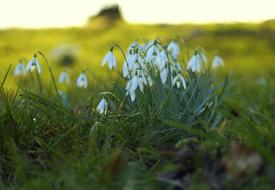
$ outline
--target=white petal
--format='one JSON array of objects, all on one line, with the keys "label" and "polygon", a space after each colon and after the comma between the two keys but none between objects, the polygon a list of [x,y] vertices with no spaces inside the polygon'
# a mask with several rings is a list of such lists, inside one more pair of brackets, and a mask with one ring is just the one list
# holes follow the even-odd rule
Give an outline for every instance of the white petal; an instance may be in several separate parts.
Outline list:
[{"label": "white petal", "polygon": [[135,92],[131,92],[130,95],[131,101],[134,102],[136,98],[136,96]]},{"label": "white petal", "polygon": [[150,76],[147,78],[149,85],[150,86],[154,85],[153,84],[153,82]]},{"label": "white petal", "polygon": [[107,59],[108,59],[108,63],[109,69],[116,68],[116,60],[114,55],[112,51],[110,52],[109,53]]},{"label": "white petal", "polygon": [[176,83],[178,79],[178,76],[175,76],[172,81],[172,82],[173,87]]},{"label": "white petal", "polygon": [[172,41],[168,46],[167,49],[172,55],[174,59],[177,59],[180,54],[180,49],[177,43]]},{"label": "white petal", "polygon": [[105,64],[107,61],[109,53],[107,53],[104,57],[102,61],[102,66],[105,65]]},{"label": "white petal", "polygon": [[180,82],[178,80],[176,83],[177,88],[180,88]]},{"label": "white petal", "polygon": [[138,58],[137,54],[131,54],[127,57],[127,61],[129,66],[129,70],[131,70],[132,69],[134,65],[137,60],[137,56]]},{"label": "white petal", "polygon": [[25,71],[24,64],[21,63],[17,64],[17,65],[14,70],[14,75],[16,76],[21,75],[25,75],[26,74]]},{"label": "white petal", "polygon": [[191,69],[193,73],[194,72],[201,72],[203,69],[203,58],[201,54],[197,53],[196,54],[192,56],[192,57],[189,61],[187,66],[187,70]]},{"label": "white petal", "polygon": [[182,83],[184,89],[186,89],[186,82],[182,75],[180,75],[180,79]]},{"label": "white petal", "polygon": [[103,114],[103,112],[106,116],[107,110],[107,106],[108,108],[107,101],[103,98],[99,103],[96,110],[98,111],[96,112],[100,112],[98,113]]},{"label": "white petal", "polygon": [[143,92],[144,89],[143,80],[144,79],[140,78],[138,80],[139,87],[141,92]]},{"label": "white petal", "polygon": [[88,86],[88,79],[85,73],[83,71],[77,79],[77,86],[80,87],[87,88]]},{"label": "white petal", "polygon": [[224,66],[224,61],[222,60],[223,59],[218,56],[215,56],[212,62],[212,68],[215,68],[213,69],[218,68]]},{"label": "white petal", "polygon": [[64,83],[69,84],[70,83],[70,79],[68,73],[64,72],[63,71],[60,75],[59,79],[59,83],[62,83],[60,84]]},{"label": "white petal", "polygon": [[36,68],[39,74],[40,72],[41,74],[41,68],[39,63],[36,57],[35,57],[29,61],[26,68],[26,71],[31,71],[31,72],[35,70]]},{"label": "white petal", "polygon": [[147,61],[151,61],[152,57],[154,53],[154,46],[151,46],[148,50],[146,55],[146,59]]},{"label": "white petal", "polygon": [[167,69],[163,69],[160,73],[161,80],[163,84],[165,84],[167,79],[167,73],[168,75]]},{"label": "white petal", "polygon": [[138,84],[138,80],[136,76],[134,76],[131,80],[130,92],[133,93],[131,92],[135,92],[136,88],[137,90]]},{"label": "white petal", "polygon": [[193,68],[194,62],[195,60],[193,59],[196,59],[195,56],[196,55],[192,56],[190,60],[188,62],[187,66],[187,70],[190,70],[191,69],[194,73]]}]

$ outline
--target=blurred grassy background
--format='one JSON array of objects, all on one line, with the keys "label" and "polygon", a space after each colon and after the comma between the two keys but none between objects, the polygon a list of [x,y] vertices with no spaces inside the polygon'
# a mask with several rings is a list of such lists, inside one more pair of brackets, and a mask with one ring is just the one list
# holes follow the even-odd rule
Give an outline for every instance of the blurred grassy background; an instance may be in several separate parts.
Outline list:
[{"label": "blurred grassy background", "polygon": [[[182,52],[189,52],[183,56],[185,62],[194,49],[199,48],[205,49],[210,60],[216,50],[222,56],[225,61],[227,71],[234,71],[237,75],[241,75],[243,79],[251,80],[252,78],[273,76],[275,71],[275,59],[274,55],[275,49],[275,21],[269,21],[258,24],[246,24],[242,23],[236,24],[218,24],[196,25],[187,24],[183,25],[130,25],[122,21],[117,21],[112,24],[108,24],[107,21],[101,18],[96,18],[89,24],[84,27],[73,28],[32,30],[28,29],[9,29],[0,31],[0,70],[2,78],[10,63],[14,67],[18,62],[19,59],[23,58],[27,61],[31,59],[35,51],[42,51],[49,59],[53,67],[56,77],[65,68],[51,58],[51,52],[57,47],[64,45],[70,46],[75,48],[77,53],[75,63],[70,66],[71,73],[76,76],[84,69],[89,68],[94,74],[104,78],[109,74],[106,67],[101,68],[101,60],[113,42],[119,43],[126,51],[129,44],[135,41],[142,43],[158,37],[165,42],[176,38],[181,42]],[[122,58],[121,53],[115,51],[119,64],[122,65]],[[46,68],[45,62],[41,61],[44,72]],[[9,80],[7,84],[14,84],[14,81]]]},{"label": "blurred grassy background", "polygon": [[[2,165],[8,177],[6,181],[17,187],[24,185],[22,189],[51,189],[53,184],[57,189],[85,189],[95,186],[96,189],[115,184],[120,185],[115,179],[136,184],[148,189],[155,186],[156,177],[163,173],[168,180],[171,173],[183,179],[187,176],[188,181],[192,180],[193,189],[205,189],[207,183],[224,182],[226,178],[222,174],[228,172],[214,173],[220,160],[220,151],[226,162],[241,160],[248,160],[255,155],[261,155],[266,160],[265,169],[261,169],[260,173],[251,172],[251,176],[247,175],[241,170],[230,183],[228,187],[239,187],[243,184],[254,188],[257,183],[265,185],[274,178],[275,163],[274,158],[274,97],[273,86],[255,85],[256,80],[263,77],[273,82],[275,78],[275,21],[269,21],[258,24],[240,23],[236,24],[178,25],[130,25],[119,19],[112,21],[99,16],[89,22],[86,26],[58,29],[16,29],[0,30],[0,79],[2,80],[10,64],[14,68],[18,61],[23,58],[28,62],[33,56],[34,52],[39,51],[43,52],[50,61],[56,78],[63,69],[68,70],[74,81],[82,70],[87,70],[90,90],[70,88],[72,93],[68,93],[69,101],[76,104],[72,109],[73,114],[61,116],[59,110],[55,110],[47,104],[52,101],[40,102],[40,98],[30,98],[29,106],[14,110],[18,118],[26,118],[25,122],[14,120],[11,113],[3,111],[1,119],[2,138],[1,147],[7,155]],[[192,151],[183,155],[181,151],[174,150],[174,135],[177,131],[167,134],[166,124],[145,115],[146,121],[139,115],[124,118],[103,120],[102,125],[96,125],[92,123],[98,119],[93,116],[93,102],[97,101],[98,93],[106,90],[104,83],[112,80],[116,73],[101,65],[102,58],[109,50],[113,42],[120,44],[125,51],[134,40],[143,43],[157,37],[166,42],[176,39],[181,43],[184,65],[194,49],[201,48],[205,49],[210,61],[216,50],[225,61],[225,68],[221,71],[234,74],[238,80],[233,80],[242,91],[237,88],[228,88],[230,92],[225,91],[225,101],[219,110],[223,113],[221,127],[217,130],[210,130],[202,144],[202,150]],[[72,64],[65,69],[53,56],[60,47],[72,49],[74,53]],[[184,125],[170,127],[181,129],[183,139],[190,134],[190,148],[194,134],[200,136],[197,130],[190,130]],[[230,148],[228,140],[244,142],[252,151],[242,146]],[[49,78],[49,72],[44,61],[39,56],[39,60],[42,65],[42,78]],[[13,86],[19,81],[25,81],[20,78],[15,79],[10,72],[6,85]],[[116,49],[114,54],[118,57],[119,69],[123,62],[121,53]],[[210,172],[206,173],[212,181],[202,175],[206,168],[211,168]],[[188,155],[193,162],[182,162]],[[35,115],[40,116],[37,123],[32,119]],[[231,150],[229,154],[219,147]],[[234,163],[228,171],[236,169]],[[198,159],[206,157],[205,162]],[[246,165],[249,169],[254,163]],[[1,108],[5,109],[4,100]],[[100,85],[92,85],[99,81]],[[202,170],[202,165],[208,166]],[[15,177],[9,177],[14,173]],[[195,147],[198,142],[194,141]],[[42,80],[47,83],[51,81]]]}]

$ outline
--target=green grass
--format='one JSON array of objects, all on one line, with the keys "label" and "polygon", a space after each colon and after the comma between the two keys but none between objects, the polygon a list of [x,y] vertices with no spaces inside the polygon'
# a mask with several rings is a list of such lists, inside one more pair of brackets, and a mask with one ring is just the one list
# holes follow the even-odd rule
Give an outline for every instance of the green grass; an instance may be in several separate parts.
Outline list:
[{"label": "green grass", "polygon": [[[14,29],[0,31],[0,77],[1,81],[0,96],[0,189],[115,189],[271,189],[274,185],[275,109],[275,59],[274,55],[275,45],[275,31],[274,22],[260,24],[204,25],[153,26],[120,24],[113,28],[78,28],[35,30],[18,30]],[[175,38],[182,42],[182,58],[184,67],[193,50],[203,47],[211,59],[217,49],[225,61],[225,67],[217,73],[211,71],[201,75],[185,74],[189,77],[186,91],[180,91],[168,86],[163,88],[157,75],[154,79],[156,85],[138,94],[138,101],[132,104],[123,91],[125,83],[117,73],[100,66],[102,58],[109,50],[113,42],[120,44],[125,50],[132,41],[137,40],[141,41],[154,39],[156,36],[166,43]],[[54,91],[54,84],[46,64],[40,55],[38,58],[42,65],[42,92],[40,88],[35,72],[22,78],[15,79],[12,72],[15,65],[20,58],[31,59],[35,51],[42,51],[49,60],[55,79],[64,68],[51,57],[50,51],[61,44],[68,44],[76,47],[78,51],[75,63],[68,68],[73,81],[70,88],[57,84],[58,89],[65,91],[69,101],[66,107]],[[106,116],[99,115],[95,109],[104,92],[113,93],[105,97],[112,103]],[[89,89],[79,89],[74,86],[74,81],[82,70],[88,70]],[[202,102],[214,102],[212,107],[201,113]],[[123,58],[119,50],[114,51],[121,69]],[[257,80],[263,77],[267,80],[267,85],[258,85]]]}]

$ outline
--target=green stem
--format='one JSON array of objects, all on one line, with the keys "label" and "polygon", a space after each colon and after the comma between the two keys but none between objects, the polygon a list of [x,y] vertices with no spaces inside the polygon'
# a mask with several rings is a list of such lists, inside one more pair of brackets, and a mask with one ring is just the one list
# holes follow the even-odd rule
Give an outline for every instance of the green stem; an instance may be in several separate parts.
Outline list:
[{"label": "green stem", "polygon": [[11,65],[9,65],[8,69],[4,77],[4,78],[1,83],[0,89],[2,89],[6,80],[11,68]]},{"label": "green stem", "polygon": [[55,91],[58,97],[59,97],[58,89],[54,78],[52,70],[48,61],[42,52],[38,51],[37,53],[42,57],[47,64],[49,70],[51,75],[52,80],[54,85]]},{"label": "green stem", "polygon": [[114,46],[112,47],[116,47],[122,52],[125,62],[126,60],[127,67],[130,77],[131,78],[132,78],[131,73],[129,69],[129,64],[125,54],[121,46],[116,43],[112,45]]}]

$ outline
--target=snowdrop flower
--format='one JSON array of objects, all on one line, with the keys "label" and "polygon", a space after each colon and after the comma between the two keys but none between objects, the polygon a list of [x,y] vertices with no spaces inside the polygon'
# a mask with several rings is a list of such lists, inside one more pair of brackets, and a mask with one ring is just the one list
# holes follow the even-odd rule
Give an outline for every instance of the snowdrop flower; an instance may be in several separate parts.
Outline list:
[{"label": "snowdrop flower", "polygon": [[114,68],[115,70],[116,66],[116,59],[113,52],[113,49],[111,49],[106,55],[103,59],[102,64],[103,65],[107,64],[105,63],[108,62],[108,66],[110,70]]},{"label": "snowdrop flower", "polygon": [[166,68],[165,68],[160,72],[160,76],[163,86],[165,84],[167,80],[168,72]]},{"label": "snowdrop flower", "polygon": [[14,70],[14,76],[25,75],[26,73],[25,67],[23,63],[18,63],[20,64],[17,64]]},{"label": "snowdrop flower", "polygon": [[176,60],[180,54],[180,49],[177,43],[173,41],[168,45],[167,50],[167,51],[171,53],[172,57]]},{"label": "snowdrop flower", "polygon": [[41,71],[41,68],[39,63],[37,59],[37,55],[35,53],[33,59],[31,59],[28,63],[26,67],[26,71],[31,71],[31,72],[35,70],[36,68],[37,70],[40,75]]},{"label": "snowdrop flower", "polygon": [[185,90],[186,88],[186,84],[185,80],[181,74],[177,74],[172,81],[172,83],[173,87],[175,84],[177,88],[180,88],[181,84]]},{"label": "snowdrop flower", "polygon": [[142,66],[139,68],[135,70],[137,70],[136,73],[135,73],[138,78],[138,81],[139,85],[138,85],[141,91],[143,92],[143,86],[146,85],[152,86],[152,81],[151,76],[146,72],[149,72],[145,70],[147,69],[142,68]]},{"label": "snowdrop flower", "polygon": [[68,85],[70,84],[70,79],[68,73],[63,71],[60,75],[59,78],[59,82],[60,84],[64,83]]},{"label": "snowdrop flower", "polygon": [[149,62],[157,63],[157,59],[158,60],[160,56],[160,52],[157,46],[156,45],[152,45],[147,51],[146,56],[146,61]]},{"label": "snowdrop flower", "polygon": [[212,68],[214,69],[224,66],[224,62],[222,58],[218,56],[215,56],[212,62]]},{"label": "snowdrop flower", "polygon": [[133,69],[135,64],[138,60],[138,54],[134,53],[135,54],[128,54],[125,61],[123,65],[123,71],[122,69],[123,75],[123,77],[127,78],[130,77],[130,73]]},{"label": "snowdrop flower", "polygon": [[134,75],[132,79],[128,81],[127,85],[126,86],[126,95],[130,95],[132,101],[135,101],[136,94],[135,93],[138,87],[142,93],[143,92],[146,85],[152,86],[152,80],[150,76],[144,70],[140,69],[136,71],[136,75]]},{"label": "snowdrop flower", "polygon": [[137,76],[135,76],[129,81],[128,82],[126,86],[126,95],[130,95],[132,103],[133,101],[134,103],[136,96],[135,92],[139,85],[139,81]]},{"label": "snowdrop flower", "polygon": [[158,67],[159,71],[162,71],[167,63],[168,63],[168,57],[165,51],[163,50],[162,50],[157,58],[157,62],[156,63]]},{"label": "snowdrop flower", "polygon": [[107,110],[108,106],[107,101],[103,98],[99,103],[96,109],[96,110],[98,113],[106,115],[107,114]]},{"label": "snowdrop flower", "polygon": [[58,94],[62,101],[64,106],[67,106],[68,104],[68,99],[65,93],[64,92],[59,90],[58,93]]},{"label": "snowdrop flower", "polygon": [[132,54],[129,54],[127,57],[127,61],[130,71],[132,69],[134,65],[138,60],[138,54],[136,53]]},{"label": "snowdrop flower", "polygon": [[203,57],[205,57],[204,55],[199,53],[195,53],[195,55],[193,55],[193,56],[188,62],[187,66],[187,70],[191,69],[193,73],[194,72],[199,72],[203,71],[203,65],[205,61],[203,60],[207,59]]},{"label": "snowdrop flower", "polygon": [[88,86],[88,79],[84,71],[83,71],[79,76],[77,79],[76,83],[77,87],[83,88],[87,88]]},{"label": "snowdrop flower", "polygon": [[149,80],[148,81],[149,75],[146,74],[143,70],[139,70],[138,73],[138,86],[141,92],[143,92],[144,88],[144,86],[148,84]]},{"label": "snowdrop flower", "polygon": [[145,69],[140,69],[138,73],[139,77],[140,75],[140,80],[142,81],[144,85],[147,85],[152,86],[153,84],[152,78],[151,77],[149,73],[148,75],[148,71],[143,70]]}]

